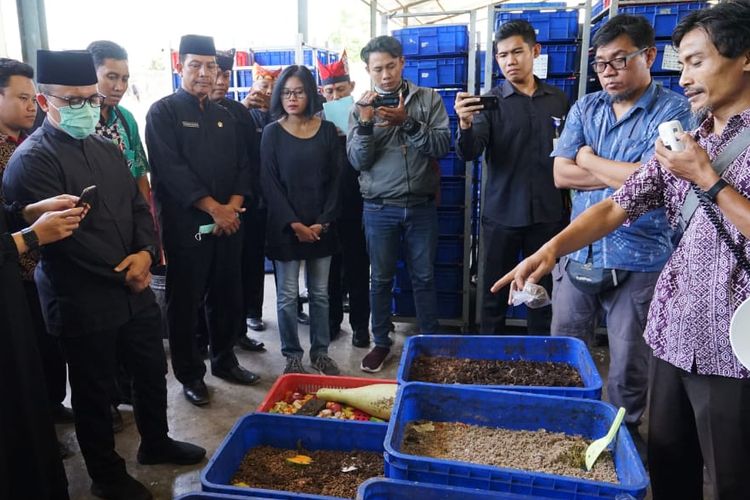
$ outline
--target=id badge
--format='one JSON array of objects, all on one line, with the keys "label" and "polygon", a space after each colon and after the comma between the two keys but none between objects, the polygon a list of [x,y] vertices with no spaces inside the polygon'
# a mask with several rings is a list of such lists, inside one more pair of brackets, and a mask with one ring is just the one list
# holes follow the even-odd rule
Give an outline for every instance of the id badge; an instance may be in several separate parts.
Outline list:
[{"label": "id badge", "polygon": [[195,235],[195,239],[198,241],[202,241],[202,235],[207,234],[211,234],[214,230],[216,226],[215,222],[210,224],[207,224],[199,226],[198,231]]}]

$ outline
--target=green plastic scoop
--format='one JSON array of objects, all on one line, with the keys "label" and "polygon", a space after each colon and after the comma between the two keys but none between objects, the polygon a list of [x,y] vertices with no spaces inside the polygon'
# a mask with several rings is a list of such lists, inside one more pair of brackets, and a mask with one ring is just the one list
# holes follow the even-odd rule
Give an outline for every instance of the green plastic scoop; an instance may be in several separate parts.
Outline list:
[{"label": "green plastic scoop", "polygon": [[590,471],[596,461],[601,454],[614,439],[625,416],[625,409],[621,407],[618,411],[608,432],[605,436],[594,441],[587,447],[585,454],[585,462],[586,470]]}]

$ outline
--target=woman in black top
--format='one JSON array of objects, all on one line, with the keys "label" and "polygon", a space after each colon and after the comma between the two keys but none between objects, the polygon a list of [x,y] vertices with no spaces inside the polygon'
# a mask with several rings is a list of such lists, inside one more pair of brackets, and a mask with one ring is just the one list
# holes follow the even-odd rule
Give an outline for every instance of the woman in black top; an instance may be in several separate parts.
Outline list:
[{"label": "woman in black top", "polygon": [[300,265],[304,260],[310,307],[310,357],[313,369],[328,375],[339,374],[339,368],[327,354],[330,337],[328,325],[329,305],[327,288],[331,256],[337,248],[332,222],[338,217],[339,177],[344,160],[335,125],[315,116],[319,106],[314,78],[306,67],[293,65],[284,70],[275,86],[271,100],[271,114],[279,119],[265,127],[261,144],[261,181],[264,197],[268,206],[268,222],[266,234],[266,253],[274,261],[277,278],[277,312],[283,354],[287,359],[285,373],[305,373],[301,360],[304,352],[299,342],[297,327],[297,303]]},{"label": "woman in black top", "polygon": [[[30,245],[51,243],[68,236],[78,227],[83,208],[72,208],[76,201],[75,197],[63,196],[29,205],[22,211],[0,206],[0,345],[0,379],[4,380],[3,402],[0,406],[0,478],[0,498],[31,498],[49,500],[68,500],[67,484],[50,413],[43,371],[31,317],[22,281],[18,257],[31,249]],[[38,218],[26,233],[11,232],[26,226]],[[50,212],[41,216],[43,211],[68,209],[61,212]]]}]

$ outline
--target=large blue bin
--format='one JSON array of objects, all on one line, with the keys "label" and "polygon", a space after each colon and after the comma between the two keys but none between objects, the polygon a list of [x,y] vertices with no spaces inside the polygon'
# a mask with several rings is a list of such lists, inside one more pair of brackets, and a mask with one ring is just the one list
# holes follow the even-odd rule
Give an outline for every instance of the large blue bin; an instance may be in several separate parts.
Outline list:
[{"label": "large blue bin", "polygon": [[464,53],[468,52],[468,25],[441,25],[399,29],[392,32],[392,36],[396,38],[401,42],[404,56],[431,56]]},{"label": "large blue bin", "polygon": [[175,498],[172,500],[261,500],[267,497],[251,496],[241,496],[207,492],[193,492],[191,493],[185,494]]},{"label": "large blue bin", "polygon": [[466,85],[467,79],[467,57],[447,57],[445,58],[415,59],[407,59],[404,65],[403,76],[410,81],[420,86],[429,87],[453,87]]},{"label": "large blue bin", "polygon": [[405,454],[400,451],[406,426],[410,422],[417,420],[453,422],[518,430],[544,430],[580,435],[590,440],[605,436],[616,414],[615,407],[599,401],[505,391],[490,391],[485,389],[416,383],[408,383],[400,389],[389,424],[385,444],[385,465],[388,478],[532,495],[541,498],[561,498],[581,500],[629,498],[625,494],[640,499],[646,495],[648,479],[630,435],[624,425],[619,431],[612,451],[619,484],[607,483],[555,475]]},{"label": "large blue bin", "polygon": [[619,12],[634,15],[644,16],[654,28],[656,38],[665,37],[670,37],[679,21],[693,11],[703,9],[709,5],[705,2],[683,2],[679,3],[646,5],[626,6],[620,7]]},{"label": "large blue bin", "polygon": [[486,490],[463,488],[441,485],[389,479],[374,478],[364,482],[358,489],[357,500],[413,500],[417,499],[432,500],[531,500],[536,497],[518,494],[495,492]]},{"label": "large blue bin", "polygon": [[264,413],[253,413],[245,416],[238,420],[201,473],[201,483],[204,491],[236,495],[278,499],[332,499],[337,497],[324,496],[265,489],[237,487],[230,484],[231,479],[248,450],[254,446],[267,445],[281,448],[296,449],[300,446],[310,451],[322,449],[333,450],[349,450],[382,451],[386,426],[329,419],[294,419],[287,416]]},{"label": "large blue bin", "polygon": [[[410,371],[415,359],[420,355],[475,359],[514,361],[541,361],[564,362],[576,368],[582,379],[585,387],[502,386],[498,385],[476,386],[486,389],[516,391],[591,399],[600,399],[602,389],[602,380],[584,342],[571,337],[529,336],[445,335],[437,336],[419,335],[408,338],[405,344],[398,372],[397,380],[401,384],[411,381]],[[465,384],[452,384],[459,387],[475,387]]]},{"label": "large blue bin", "polygon": [[541,42],[554,41],[573,41],[577,38],[578,32],[578,10],[574,9],[568,10],[560,9],[549,12],[534,10],[516,12],[512,11],[496,11],[495,24],[495,32],[503,24],[509,21],[521,19],[526,20],[532,25],[536,33],[537,41]]}]

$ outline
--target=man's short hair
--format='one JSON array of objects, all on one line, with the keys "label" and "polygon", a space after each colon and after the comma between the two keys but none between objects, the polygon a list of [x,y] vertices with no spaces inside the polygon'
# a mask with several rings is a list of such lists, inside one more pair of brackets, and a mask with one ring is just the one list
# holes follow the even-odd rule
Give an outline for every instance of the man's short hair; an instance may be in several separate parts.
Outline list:
[{"label": "man's short hair", "polygon": [[645,17],[626,14],[620,14],[615,16],[603,25],[596,33],[592,41],[592,45],[594,50],[610,43],[614,40],[622,35],[627,35],[635,46],[639,49],[651,47],[655,45],[655,34],[653,28]]},{"label": "man's short hair", "polygon": [[95,67],[99,67],[103,65],[105,59],[124,60],[128,60],[128,55],[125,49],[121,46],[111,41],[102,40],[92,42],[88,45],[87,49],[92,55]]},{"label": "man's short hair", "polygon": [[519,19],[520,20],[512,20],[501,25],[495,35],[494,41],[495,45],[501,41],[514,36],[521,36],[528,45],[533,46],[537,43],[535,31],[533,27],[528,21]]},{"label": "man's short hair", "polygon": [[376,52],[386,53],[395,58],[403,57],[403,47],[399,40],[391,36],[383,35],[371,39],[361,51],[360,55],[362,60],[367,64],[369,63],[369,58],[370,54]]},{"label": "man's short hair", "polygon": [[9,83],[10,78],[13,76],[20,76],[33,79],[34,75],[34,70],[30,65],[14,59],[4,58],[0,58],[0,93],[2,93]]},{"label": "man's short hair", "polygon": [[311,72],[306,66],[300,65],[291,65],[284,69],[275,83],[271,97],[270,108],[271,117],[280,118],[287,115],[283,107],[283,96],[284,86],[287,80],[292,77],[298,77],[302,83],[308,102],[304,112],[305,116],[310,117],[322,109],[322,107],[317,97],[318,94],[316,82]]},{"label": "man's short hair", "polygon": [[679,22],[672,35],[672,41],[675,47],[679,47],[682,40],[687,33],[695,29],[704,29],[719,53],[726,58],[733,59],[750,50],[750,0],[731,0],[711,7],[692,12]]}]

